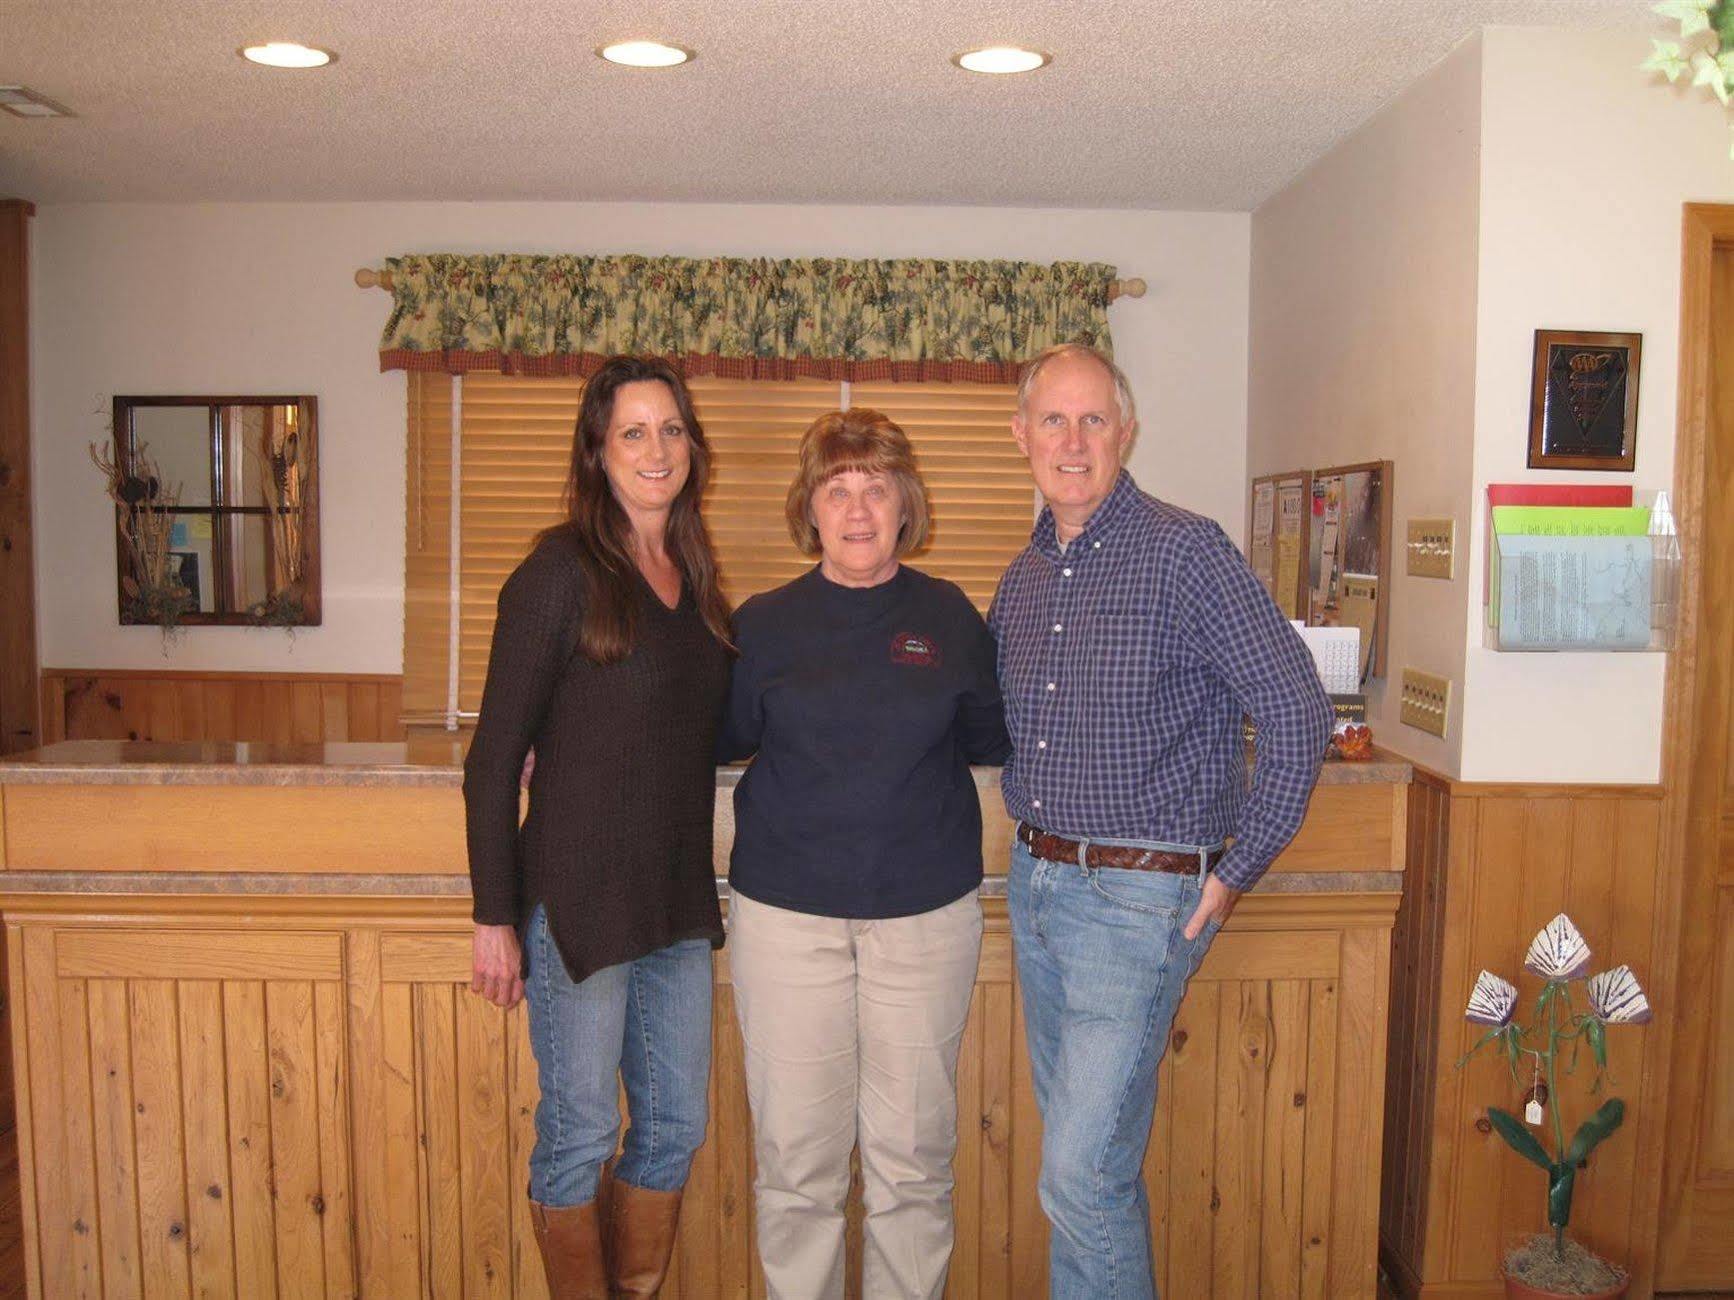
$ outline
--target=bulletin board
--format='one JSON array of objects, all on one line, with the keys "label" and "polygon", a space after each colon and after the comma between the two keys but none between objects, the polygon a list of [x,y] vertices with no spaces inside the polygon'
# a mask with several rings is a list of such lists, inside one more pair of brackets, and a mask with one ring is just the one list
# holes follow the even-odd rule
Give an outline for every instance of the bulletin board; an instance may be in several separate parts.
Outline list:
[{"label": "bulletin board", "polygon": [[1310,475],[1305,471],[1291,471],[1252,478],[1249,512],[1248,553],[1252,569],[1289,619],[1305,621],[1309,606],[1307,565],[1309,524],[1311,515]]}]

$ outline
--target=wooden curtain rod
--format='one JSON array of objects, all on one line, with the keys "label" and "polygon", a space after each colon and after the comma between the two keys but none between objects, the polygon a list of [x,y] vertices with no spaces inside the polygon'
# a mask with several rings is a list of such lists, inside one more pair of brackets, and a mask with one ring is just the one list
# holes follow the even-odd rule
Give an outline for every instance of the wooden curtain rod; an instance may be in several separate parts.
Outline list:
[{"label": "wooden curtain rod", "polygon": [[[362,268],[355,271],[354,280],[359,288],[379,288],[389,291],[394,287],[390,271]],[[1113,281],[1108,292],[1110,302],[1122,297],[1142,298],[1147,290],[1146,281],[1140,277]]]}]

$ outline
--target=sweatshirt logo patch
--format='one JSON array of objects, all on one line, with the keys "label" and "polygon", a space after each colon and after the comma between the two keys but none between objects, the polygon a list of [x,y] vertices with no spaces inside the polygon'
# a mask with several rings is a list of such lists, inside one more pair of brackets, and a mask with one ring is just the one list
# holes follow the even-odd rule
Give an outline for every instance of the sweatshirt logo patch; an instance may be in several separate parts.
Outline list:
[{"label": "sweatshirt logo patch", "polygon": [[891,643],[891,658],[894,663],[913,666],[934,667],[939,665],[941,658],[939,648],[929,637],[914,633],[899,632],[893,636]]}]

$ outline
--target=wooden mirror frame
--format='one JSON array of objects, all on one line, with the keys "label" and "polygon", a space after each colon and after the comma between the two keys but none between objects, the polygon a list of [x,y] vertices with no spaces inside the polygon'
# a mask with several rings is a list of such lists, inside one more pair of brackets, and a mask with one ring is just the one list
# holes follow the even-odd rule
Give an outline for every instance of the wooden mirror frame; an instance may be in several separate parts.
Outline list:
[{"label": "wooden mirror frame", "polygon": [[[313,396],[142,395],[113,398],[113,440],[115,463],[130,476],[136,453],[133,413],[137,407],[208,407],[211,413],[211,500],[208,505],[180,506],[172,513],[210,516],[214,525],[219,518],[269,517],[273,510],[267,505],[228,504],[222,501],[222,470],[225,452],[217,414],[222,408],[242,406],[282,406],[296,408],[296,434],[308,473],[301,485],[300,567],[302,592],[298,612],[288,617],[246,609],[208,611],[186,610],[172,621],[186,626],[317,626],[322,622],[319,529],[317,401]],[[125,584],[130,572],[126,545],[119,534],[124,530],[124,509],[117,504],[117,601],[120,623],[135,625],[157,622],[130,609]],[[213,526],[211,582],[220,602],[227,589],[226,576],[234,557],[232,545],[222,539],[222,530]]]}]

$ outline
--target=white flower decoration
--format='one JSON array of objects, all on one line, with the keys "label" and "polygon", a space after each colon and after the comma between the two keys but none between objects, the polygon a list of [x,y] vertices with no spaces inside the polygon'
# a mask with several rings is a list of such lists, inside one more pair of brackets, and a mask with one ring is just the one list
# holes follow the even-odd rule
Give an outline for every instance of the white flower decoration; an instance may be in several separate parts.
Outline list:
[{"label": "white flower decoration", "polygon": [[1480,974],[1470,996],[1465,1015],[1469,1021],[1497,1028],[1509,1023],[1515,1010],[1517,991],[1514,985],[1484,969]]},{"label": "white flower decoration", "polygon": [[1596,1017],[1607,1024],[1636,1024],[1651,1021],[1652,1013],[1646,997],[1629,966],[1623,965],[1590,977],[1586,986],[1592,1010]]},{"label": "white flower decoration", "polygon": [[1569,917],[1561,912],[1534,937],[1524,962],[1526,968],[1546,980],[1567,981],[1583,977],[1591,959],[1591,950]]}]

